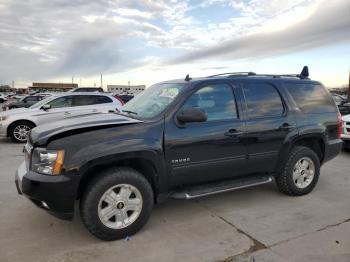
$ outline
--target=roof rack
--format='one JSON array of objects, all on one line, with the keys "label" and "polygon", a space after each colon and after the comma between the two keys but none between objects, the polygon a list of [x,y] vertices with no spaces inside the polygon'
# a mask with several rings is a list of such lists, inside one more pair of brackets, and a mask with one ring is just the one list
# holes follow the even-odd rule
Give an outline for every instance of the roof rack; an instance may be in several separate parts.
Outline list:
[{"label": "roof rack", "polygon": [[212,77],[223,76],[228,75],[228,77],[233,76],[252,76],[254,75],[255,77],[256,73],[252,72],[231,72],[229,73],[223,73],[209,76],[207,77]]},{"label": "roof rack", "polygon": [[259,76],[265,77],[280,78],[285,77],[294,78],[305,79],[309,79],[309,71],[307,66],[304,66],[302,72],[299,74],[257,74],[253,72],[237,72],[225,73],[208,76],[209,77],[225,76],[230,77],[239,77],[243,76],[252,77],[261,77]]}]

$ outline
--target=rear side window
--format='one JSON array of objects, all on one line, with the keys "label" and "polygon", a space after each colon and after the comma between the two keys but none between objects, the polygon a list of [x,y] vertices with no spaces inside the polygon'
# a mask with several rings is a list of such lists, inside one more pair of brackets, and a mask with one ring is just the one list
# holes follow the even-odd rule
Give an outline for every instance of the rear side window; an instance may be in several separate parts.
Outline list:
[{"label": "rear side window", "polygon": [[96,96],[95,99],[95,101],[96,99],[95,104],[97,104],[112,103],[113,102],[109,97],[103,96]]},{"label": "rear side window", "polygon": [[269,84],[265,83],[249,83],[245,85],[243,89],[247,107],[249,118],[272,117],[276,116],[280,116],[283,114],[284,110],[283,104],[280,96],[276,88]]},{"label": "rear side window", "polygon": [[316,113],[333,112],[336,110],[335,105],[333,100],[329,94],[324,87],[318,84],[309,83],[305,84],[294,84],[296,83],[291,84],[287,83],[285,85],[287,89],[302,112],[307,113]]},{"label": "rear side window", "polygon": [[95,96],[85,95],[78,95],[73,97],[73,106],[84,106],[96,104],[96,101]]},{"label": "rear side window", "polygon": [[66,96],[64,97],[60,97],[51,101],[48,103],[51,107],[52,108],[56,108],[71,107],[72,101],[72,97],[70,96]]}]

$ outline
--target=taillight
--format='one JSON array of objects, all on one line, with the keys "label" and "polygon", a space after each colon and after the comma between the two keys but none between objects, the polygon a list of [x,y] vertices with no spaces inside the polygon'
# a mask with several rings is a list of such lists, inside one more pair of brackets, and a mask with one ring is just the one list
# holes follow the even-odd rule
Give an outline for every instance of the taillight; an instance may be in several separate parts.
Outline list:
[{"label": "taillight", "polygon": [[338,111],[337,115],[338,119],[338,138],[340,138],[343,130],[343,126],[342,117],[340,113]]}]

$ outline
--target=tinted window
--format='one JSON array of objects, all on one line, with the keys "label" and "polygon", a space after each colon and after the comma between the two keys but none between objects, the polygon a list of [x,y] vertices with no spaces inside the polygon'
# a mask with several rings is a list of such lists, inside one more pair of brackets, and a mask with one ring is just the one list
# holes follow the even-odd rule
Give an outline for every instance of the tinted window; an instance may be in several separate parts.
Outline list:
[{"label": "tinted window", "polygon": [[235,100],[233,94],[232,88],[225,84],[215,84],[217,85],[212,85],[202,88],[192,95],[187,101],[183,107],[183,109],[187,108],[192,107],[198,108],[206,112],[208,121],[219,120],[233,119],[237,118],[237,114]]},{"label": "tinted window", "polygon": [[334,102],[331,97],[328,93],[323,86],[316,84],[311,83],[309,84],[291,84],[287,83],[286,85],[287,89],[302,112],[307,113],[314,113],[331,112],[335,112],[335,106]]},{"label": "tinted window", "polygon": [[29,102],[38,101],[37,97],[33,96],[29,96],[25,98],[24,97],[23,102]]},{"label": "tinted window", "polygon": [[73,106],[84,106],[91,105],[95,104],[96,101],[95,96],[85,95],[87,96],[82,96],[78,95],[73,97]]},{"label": "tinted window", "polygon": [[109,97],[103,96],[95,96],[95,104],[113,103],[111,102],[113,102]]},{"label": "tinted window", "polygon": [[277,90],[271,85],[264,83],[250,83],[245,85],[243,90],[246,101],[247,106],[248,114],[250,118],[266,117],[275,116],[279,116],[283,114],[284,109],[282,101],[280,96]]},{"label": "tinted window", "polygon": [[55,99],[48,103],[51,107],[52,108],[56,108],[71,107],[72,105],[72,97],[70,96],[64,96],[66,97],[62,97]]}]

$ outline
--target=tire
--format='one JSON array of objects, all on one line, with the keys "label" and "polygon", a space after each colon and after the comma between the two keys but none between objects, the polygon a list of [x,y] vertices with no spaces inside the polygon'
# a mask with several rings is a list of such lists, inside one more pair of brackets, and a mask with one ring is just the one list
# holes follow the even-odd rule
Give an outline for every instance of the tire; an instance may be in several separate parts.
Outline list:
[{"label": "tire", "polygon": [[[151,214],[154,202],[154,196],[152,188],[150,184],[145,177],[134,169],[123,167],[114,167],[103,171],[89,183],[84,191],[80,204],[80,211],[82,220],[86,227],[93,235],[102,240],[110,241],[125,238],[134,234],[140,230],[147,222]],[[120,192],[126,188],[131,188],[132,194],[125,198],[122,197],[123,193]],[[130,203],[142,203],[133,211],[127,211]],[[102,219],[104,213],[108,213],[111,217],[103,222]],[[128,217],[124,226],[125,220],[121,219],[123,213]],[[115,193],[110,199],[111,190]]]},{"label": "tire", "polygon": [[[279,189],[284,193],[288,195],[295,196],[299,196],[304,195],[309,193],[313,190],[317,183],[319,178],[320,170],[320,161],[318,155],[314,151],[307,147],[299,146],[295,146],[292,150],[284,165],[281,173],[276,176],[276,183]],[[305,168],[308,164],[310,168]],[[311,175],[313,172],[313,176]]]},{"label": "tire", "polygon": [[17,143],[25,143],[27,140],[27,136],[30,130],[36,126],[32,123],[28,121],[18,121],[10,125],[8,133],[12,140]]}]

